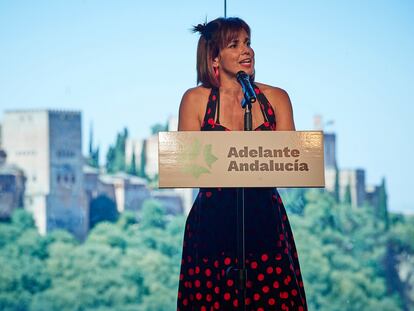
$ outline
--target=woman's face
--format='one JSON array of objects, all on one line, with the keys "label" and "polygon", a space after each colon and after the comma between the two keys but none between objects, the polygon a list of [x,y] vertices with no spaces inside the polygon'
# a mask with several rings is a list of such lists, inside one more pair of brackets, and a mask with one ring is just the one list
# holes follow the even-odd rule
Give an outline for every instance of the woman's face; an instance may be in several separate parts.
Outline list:
[{"label": "woman's face", "polygon": [[220,74],[226,74],[233,77],[240,71],[244,71],[249,75],[253,75],[254,71],[254,52],[250,45],[250,38],[245,30],[239,32],[238,36],[228,43],[219,53],[218,57],[215,58],[213,62],[213,66],[218,67]]}]

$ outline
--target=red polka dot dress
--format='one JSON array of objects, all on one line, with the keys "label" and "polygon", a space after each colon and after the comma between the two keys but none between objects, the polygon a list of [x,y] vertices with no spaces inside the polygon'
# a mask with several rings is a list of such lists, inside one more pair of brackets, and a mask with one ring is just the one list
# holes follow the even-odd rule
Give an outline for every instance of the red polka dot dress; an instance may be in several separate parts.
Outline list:
[{"label": "red polka dot dress", "polygon": [[[236,286],[236,279],[227,272],[237,261],[236,244],[237,246],[236,215],[237,188],[201,188],[188,217],[185,228],[177,305],[177,310],[199,310],[203,311],[222,310],[239,310],[241,297]],[[246,310],[263,311],[275,310],[280,311],[306,311],[307,307],[305,293],[295,244],[285,209],[280,196],[275,188],[245,188],[246,265],[247,269],[246,296]],[[210,94],[201,131],[229,130],[219,123],[219,89],[212,89]],[[276,130],[275,112],[262,92],[255,86],[264,121],[256,130]]]}]

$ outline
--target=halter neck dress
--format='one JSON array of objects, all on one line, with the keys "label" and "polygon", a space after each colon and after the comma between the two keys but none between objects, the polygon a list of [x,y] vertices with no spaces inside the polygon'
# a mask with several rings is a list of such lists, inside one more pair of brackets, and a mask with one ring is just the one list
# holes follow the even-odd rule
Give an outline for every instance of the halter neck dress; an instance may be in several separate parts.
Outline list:
[{"label": "halter neck dress", "polygon": [[[203,311],[222,310],[239,310],[240,303],[235,279],[226,273],[229,267],[235,264],[237,256],[236,217],[237,188],[201,188],[186,221],[178,293],[177,310],[199,310]],[[245,188],[245,231],[247,279],[245,304],[247,310],[264,311],[278,310],[287,311],[306,311],[307,307],[305,293],[296,249],[291,229],[281,197],[275,188]],[[220,124],[219,115],[220,111],[219,89],[213,88],[210,93],[201,131],[228,131],[229,129]],[[264,120],[255,130],[276,130],[276,122],[274,110],[265,96],[258,87],[254,86]]]}]

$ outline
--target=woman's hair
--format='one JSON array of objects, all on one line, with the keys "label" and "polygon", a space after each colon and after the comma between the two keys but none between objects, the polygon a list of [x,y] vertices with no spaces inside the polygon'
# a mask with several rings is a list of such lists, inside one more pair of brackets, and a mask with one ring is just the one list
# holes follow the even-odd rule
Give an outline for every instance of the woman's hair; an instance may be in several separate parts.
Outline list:
[{"label": "woman's hair", "polygon": [[197,32],[200,33],[197,50],[197,84],[200,83],[204,86],[210,88],[215,87],[219,87],[220,83],[218,78],[214,73],[214,69],[212,65],[214,59],[218,56],[221,49],[222,49],[238,36],[239,32],[243,30],[250,36],[250,28],[246,22],[239,18],[231,17],[233,18],[218,18],[208,23],[200,24],[193,27],[193,32]]}]

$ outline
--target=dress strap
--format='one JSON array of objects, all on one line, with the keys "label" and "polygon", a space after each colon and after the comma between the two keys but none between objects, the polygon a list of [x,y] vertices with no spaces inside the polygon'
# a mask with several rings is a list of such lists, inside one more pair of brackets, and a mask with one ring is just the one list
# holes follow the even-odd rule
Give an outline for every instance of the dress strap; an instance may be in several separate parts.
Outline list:
[{"label": "dress strap", "polygon": [[[209,96],[203,121],[201,128],[202,130],[206,130],[207,128],[214,127],[220,124],[220,96],[218,88],[212,88]],[[258,87],[254,84],[253,86],[257,95],[258,101],[264,120],[264,124],[270,125],[270,128],[275,128],[276,124],[276,121],[274,109],[265,96]]]},{"label": "dress strap", "polygon": [[254,84],[253,86],[255,90],[260,106],[265,122],[269,122],[271,124],[276,124],[275,114],[274,110],[272,106],[269,102],[268,100],[259,88]]},{"label": "dress strap", "polygon": [[216,107],[217,107],[216,122],[218,124],[220,124],[219,118],[220,112],[220,93],[218,89],[217,90],[217,100],[216,98],[217,102]]},{"label": "dress strap", "polygon": [[219,111],[217,114],[217,121],[215,121],[216,111],[217,107],[219,104],[219,92],[217,88],[212,88],[209,96],[205,114],[202,126],[202,129],[205,125],[209,124],[212,125],[217,122],[218,124],[219,119],[219,115],[218,117]]}]

